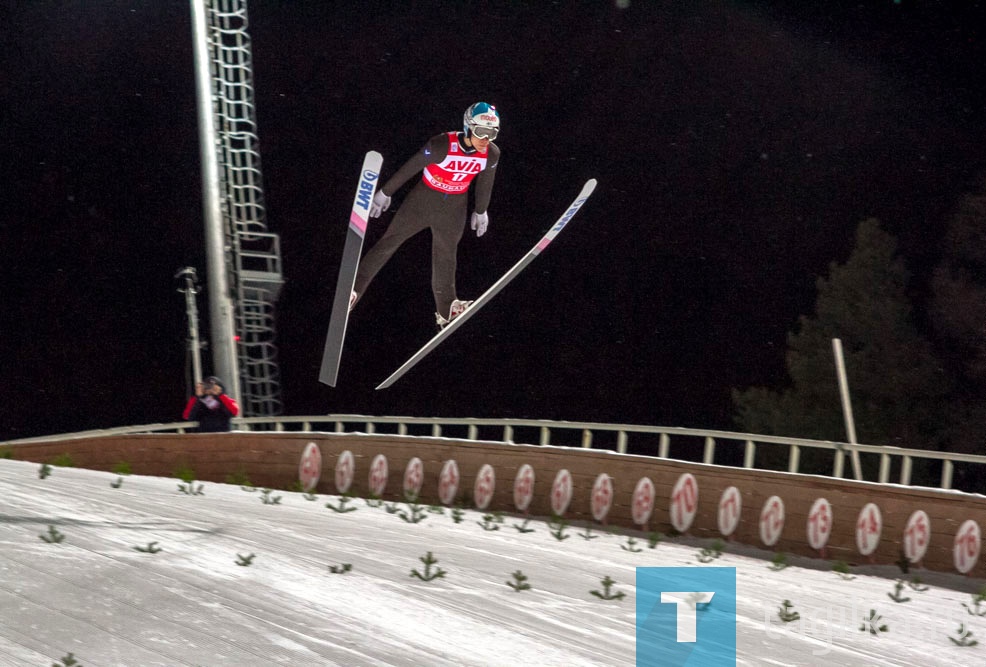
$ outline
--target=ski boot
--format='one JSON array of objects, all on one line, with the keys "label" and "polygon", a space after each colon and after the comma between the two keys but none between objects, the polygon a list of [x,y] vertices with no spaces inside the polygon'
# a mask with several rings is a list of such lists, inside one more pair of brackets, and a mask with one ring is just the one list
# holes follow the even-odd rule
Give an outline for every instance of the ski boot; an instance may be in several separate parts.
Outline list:
[{"label": "ski boot", "polygon": [[464,312],[474,301],[463,301],[455,298],[452,303],[450,309],[449,317],[445,318],[440,314],[436,312],[436,322],[440,331],[453,320]]}]

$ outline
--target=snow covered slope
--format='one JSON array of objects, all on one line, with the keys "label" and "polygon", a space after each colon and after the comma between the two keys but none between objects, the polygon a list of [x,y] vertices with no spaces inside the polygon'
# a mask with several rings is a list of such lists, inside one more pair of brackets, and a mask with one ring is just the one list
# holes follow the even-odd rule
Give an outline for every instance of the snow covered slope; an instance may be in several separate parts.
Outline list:
[{"label": "snow covered slope", "polygon": [[[497,530],[485,530],[483,513],[466,510],[457,524],[448,508],[441,514],[420,508],[425,519],[415,524],[361,500],[348,501],[355,511],[340,513],[326,507],[340,498],[274,491],[267,496],[228,485],[203,483],[201,496],[181,493],[176,479],[129,476],[115,489],[116,474],[57,467],[40,480],[38,464],[0,459],[0,665],[48,666],[70,653],[86,667],[269,665],[455,667],[466,665],[632,666],[635,661],[634,583],[636,566],[737,567],[739,665],[986,665],[986,646],[962,647],[952,643],[962,622],[975,638],[986,639],[986,619],[966,612],[982,583],[958,577],[926,576],[932,587],[922,593],[906,585],[900,593],[911,601],[894,602],[894,580],[860,574],[848,581],[827,569],[792,567],[774,573],[762,559],[727,552],[707,565],[699,562],[696,544],[663,542],[652,549],[640,538],[630,551],[627,536],[593,530],[596,539],[584,539],[582,527],[568,527],[566,540],[557,540],[543,522],[530,521],[533,532],[519,532],[520,519],[507,516]],[[411,576],[430,551],[446,575],[427,582]],[[604,600],[590,594],[607,575],[616,581],[611,591],[626,593],[622,600]],[[889,630],[875,635],[858,629],[873,608]],[[802,615],[799,622],[783,624],[776,613],[785,599]],[[519,569],[532,587],[518,593],[506,584]],[[41,539],[52,531],[65,539],[55,544]],[[409,516],[412,508],[402,503],[395,507]]]}]

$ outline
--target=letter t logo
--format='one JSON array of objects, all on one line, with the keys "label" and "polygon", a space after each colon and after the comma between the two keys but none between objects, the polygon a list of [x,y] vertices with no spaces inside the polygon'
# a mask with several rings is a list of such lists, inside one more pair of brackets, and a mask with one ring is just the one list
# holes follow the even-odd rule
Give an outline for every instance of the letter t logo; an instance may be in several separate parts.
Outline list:
[{"label": "letter t logo", "polygon": [[663,591],[661,595],[661,603],[671,603],[676,604],[677,608],[676,624],[677,630],[676,642],[681,643],[693,643],[697,641],[697,604],[709,603],[714,596],[714,592],[697,592],[687,591],[683,592],[671,591]]}]

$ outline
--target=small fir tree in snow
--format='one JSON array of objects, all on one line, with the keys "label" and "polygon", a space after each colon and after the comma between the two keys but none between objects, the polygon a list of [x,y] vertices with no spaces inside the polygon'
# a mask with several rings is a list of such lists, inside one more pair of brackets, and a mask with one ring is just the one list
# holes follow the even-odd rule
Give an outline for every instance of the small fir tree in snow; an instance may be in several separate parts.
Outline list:
[{"label": "small fir tree in snow", "polygon": [[53,543],[55,544],[60,543],[65,539],[65,535],[59,532],[57,528],[53,525],[49,525],[47,534],[43,534],[39,535],[40,539],[48,543]]},{"label": "small fir tree in snow", "polygon": [[642,549],[636,546],[637,542],[635,538],[630,535],[626,535],[626,544],[620,544],[622,550],[628,551],[632,553],[638,553],[642,551]]},{"label": "small fir tree in snow", "polygon": [[500,529],[500,525],[496,522],[495,517],[491,514],[483,514],[483,521],[477,521],[477,524],[481,526],[484,530],[489,531],[496,531]]},{"label": "small fir tree in snow", "polygon": [[240,566],[250,566],[255,558],[256,554],[252,553],[245,556],[241,554],[237,553],[237,557],[236,564]]},{"label": "small fir tree in snow", "polygon": [[74,657],[74,654],[70,652],[65,656],[58,662],[52,664],[52,667],[83,667],[81,662],[80,664]]},{"label": "small fir tree in snow", "polygon": [[38,473],[40,479],[46,479],[51,474],[52,470],[51,465],[45,463],[40,466]]},{"label": "small fir tree in snow", "polygon": [[397,512],[399,517],[406,522],[411,523],[419,523],[427,518],[426,510],[422,508],[419,504],[412,500],[407,503],[408,509],[410,511],[401,511]]},{"label": "small fir tree in snow", "polygon": [[454,523],[459,524],[464,518],[464,510],[460,507],[453,507],[451,513],[451,517]]},{"label": "small fir tree in snow", "polygon": [[157,546],[158,542],[157,541],[153,541],[148,543],[146,547],[137,546],[133,547],[135,551],[146,553],[155,554],[163,550]]},{"label": "small fir tree in snow", "polygon": [[911,589],[919,592],[924,592],[929,590],[929,586],[925,585],[922,581],[920,577],[915,576],[909,581],[909,585]]},{"label": "small fir tree in snow", "polygon": [[599,536],[592,533],[592,524],[586,524],[584,532],[576,533],[582,537],[586,540],[590,540],[599,537]]},{"label": "small fir tree in snow", "polygon": [[261,493],[261,499],[263,504],[272,505],[276,505],[281,503],[282,496],[278,495],[276,496],[272,495],[274,490],[268,488],[264,488]]},{"label": "small fir tree in snow", "polygon": [[348,563],[344,563],[338,566],[334,565],[329,566],[329,571],[334,574],[343,574],[348,572],[352,570],[352,565]]},{"label": "small fir tree in snow", "polygon": [[788,567],[787,557],[785,553],[779,552],[774,555],[771,564],[767,567],[773,571],[780,571]]},{"label": "small fir tree in snow", "polygon": [[876,636],[879,633],[885,633],[889,631],[888,626],[881,623],[882,617],[873,610],[872,608],[868,617],[864,617],[859,630],[864,632],[868,631],[872,635]]},{"label": "small fir tree in snow", "polygon": [[194,481],[186,483],[179,483],[177,486],[179,492],[189,495],[204,495],[203,486],[201,483],[196,486]]},{"label": "small fir tree in snow", "polygon": [[383,501],[380,497],[375,494],[371,493],[369,497],[364,499],[365,504],[369,507],[374,508],[378,508],[383,505]]},{"label": "small fir tree in snow", "polygon": [[121,487],[123,483],[123,477],[132,474],[132,468],[129,462],[121,461],[113,465],[111,471],[119,476],[115,481],[110,483],[110,487],[117,489]]},{"label": "small fir tree in snow", "polygon": [[511,525],[519,532],[523,534],[526,533],[534,532],[535,529],[527,527],[531,520],[529,518],[525,518],[524,523],[520,524],[515,523]]},{"label": "small fir tree in snow", "polygon": [[549,524],[551,534],[557,541],[562,541],[571,536],[565,532],[568,525],[566,521],[561,517],[553,514],[553,519]]},{"label": "small fir tree in snow", "polygon": [[970,615],[979,616],[979,617],[986,616],[986,594],[986,587],[980,590],[978,594],[972,595],[971,602],[971,607],[969,604],[963,603],[962,604]]},{"label": "small fir tree in snow", "polygon": [[894,601],[900,603],[906,602],[911,600],[911,598],[902,595],[902,591],[905,585],[904,581],[898,578],[895,583],[895,587],[893,593],[887,593],[888,597]]},{"label": "small fir tree in snow", "polygon": [[782,622],[787,623],[800,619],[800,613],[794,610],[790,600],[785,599],[779,608],[778,613],[778,617]]},{"label": "small fir tree in snow", "polygon": [[338,512],[340,514],[344,514],[347,512],[355,512],[357,508],[349,506],[349,501],[353,499],[353,497],[346,492],[339,496],[339,505],[333,505],[331,501],[326,503],[324,505],[334,512]]},{"label": "small fir tree in snow", "polygon": [[430,551],[424,556],[418,558],[425,565],[423,574],[416,569],[411,570],[410,576],[418,578],[426,582],[431,581],[437,578],[443,578],[446,573],[445,569],[437,568],[432,572],[432,566],[439,562],[433,555]]},{"label": "small fir tree in snow", "polygon": [[324,506],[338,513],[346,513],[356,511],[357,507],[348,505],[348,504],[352,498],[347,494],[343,494],[339,496],[338,506],[330,501]]},{"label": "small fir tree in snow", "polygon": [[518,570],[513,573],[513,581],[508,581],[505,583],[517,592],[531,589],[531,585],[527,583],[528,577],[520,570]]},{"label": "small fir tree in snow", "polygon": [[958,631],[958,637],[947,636],[954,645],[964,647],[970,647],[978,645],[978,641],[972,638],[973,633],[971,629],[966,628],[965,624],[960,624]]},{"label": "small fir tree in snow", "polygon": [[225,481],[227,484],[239,486],[243,491],[250,492],[258,491],[251,482],[244,470],[240,469],[235,472],[230,474],[225,477]]},{"label": "small fir tree in snow", "polygon": [[312,492],[305,492],[303,495],[304,498],[309,501],[316,501],[318,498],[317,494],[316,494]]},{"label": "small fir tree in snow", "polygon": [[187,484],[193,482],[196,478],[195,471],[184,463],[174,470],[174,476]]},{"label": "small fir tree in snow", "polygon": [[619,600],[626,596],[623,592],[612,592],[611,589],[616,582],[607,575],[601,582],[604,591],[592,590],[590,592],[591,594],[603,600]]},{"label": "small fir tree in snow", "polygon": [[832,569],[837,574],[843,579],[848,581],[856,578],[850,572],[850,566],[845,561],[839,560],[834,563]]},{"label": "small fir tree in snow", "polygon": [[175,476],[183,482],[177,486],[180,492],[190,495],[204,495],[203,490],[203,485],[199,484],[196,488],[195,481],[195,473],[191,468],[184,464],[175,469]]},{"label": "small fir tree in snow", "polygon": [[723,542],[717,539],[708,547],[703,548],[696,557],[702,563],[708,563],[721,557],[724,546]]}]

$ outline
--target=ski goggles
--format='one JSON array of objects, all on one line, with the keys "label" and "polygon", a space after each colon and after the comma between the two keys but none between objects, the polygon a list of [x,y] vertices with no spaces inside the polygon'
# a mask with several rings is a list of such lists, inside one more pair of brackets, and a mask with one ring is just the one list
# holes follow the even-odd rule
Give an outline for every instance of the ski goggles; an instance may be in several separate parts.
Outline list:
[{"label": "ski goggles", "polygon": [[496,138],[498,134],[498,128],[483,126],[475,126],[469,129],[476,138],[492,140]]}]

